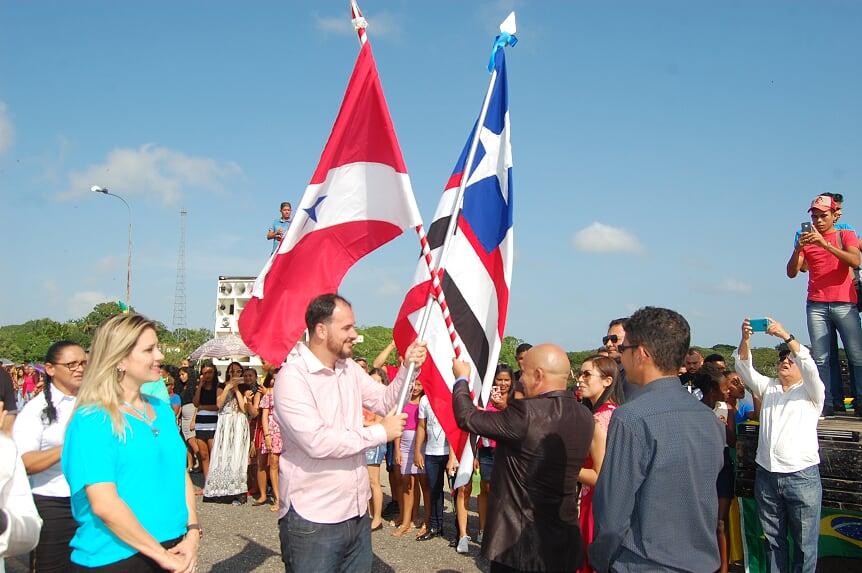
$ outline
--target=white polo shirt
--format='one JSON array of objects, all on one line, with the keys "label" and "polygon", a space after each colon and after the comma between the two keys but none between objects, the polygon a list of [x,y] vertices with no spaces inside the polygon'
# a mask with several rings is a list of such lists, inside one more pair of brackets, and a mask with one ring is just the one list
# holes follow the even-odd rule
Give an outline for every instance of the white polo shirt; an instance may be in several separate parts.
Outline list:
[{"label": "white polo shirt", "polygon": [[740,360],[737,349],[734,353],[735,369],[751,392],[761,399],[760,425],[756,463],[768,471],[784,473],[795,472],[820,463],[817,425],[825,400],[825,388],[809,350],[802,345],[794,358],[802,374],[802,380],[796,383],[785,391],[778,379],[769,378],[755,371],[751,360]]},{"label": "white polo shirt", "polygon": [[[49,426],[43,418],[43,411],[47,403],[44,391],[32,399],[18,413],[13,426],[13,438],[20,455],[32,452],[46,450],[63,445],[67,425],[76,404],[76,397],[63,394],[53,383],[51,389],[52,401],[57,412],[57,420]],[[70,497],[70,490],[59,461],[42,472],[28,475],[33,494],[50,497]]]}]

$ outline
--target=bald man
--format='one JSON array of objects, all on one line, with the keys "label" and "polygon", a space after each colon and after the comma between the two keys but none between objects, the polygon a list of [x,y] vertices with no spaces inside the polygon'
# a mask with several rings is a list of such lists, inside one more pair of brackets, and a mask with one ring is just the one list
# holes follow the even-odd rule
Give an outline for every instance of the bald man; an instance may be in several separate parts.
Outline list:
[{"label": "bald man", "polygon": [[574,398],[574,393],[565,389],[571,365],[564,350],[557,345],[543,344],[527,350],[522,365],[523,400],[512,400],[504,411],[483,412],[473,405],[468,386],[470,365],[457,359],[453,363],[453,372],[457,380],[453,389],[453,406],[455,418],[461,429],[497,441],[489,502],[489,513],[482,546],[482,554],[491,561],[491,572],[530,571],[572,571],[580,566],[585,555],[577,518],[578,485],[577,478],[588,452],[593,434],[592,414]]}]

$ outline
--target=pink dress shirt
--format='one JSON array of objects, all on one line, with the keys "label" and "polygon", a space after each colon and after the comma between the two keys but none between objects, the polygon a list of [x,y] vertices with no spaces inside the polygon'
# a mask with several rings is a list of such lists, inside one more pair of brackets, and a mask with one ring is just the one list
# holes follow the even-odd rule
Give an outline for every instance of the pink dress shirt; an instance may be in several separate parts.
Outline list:
[{"label": "pink dress shirt", "polygon": [[395,406],[406,375],[406,369],[400,369],[397,378],[386,387],[372,379],[353,360],[337,360],[334,370],[324,366],[305,344],[299,342],[297,349],[277,375],[274,390],[275,414],[282,431],[283,447],[279,462],[280,517],[284,516],[291,507],[306,520],[319,523],[337,523],[366,514],[371,493],[366,468],[365,450],[386,443],[386,433],[381,423],[363,427],[363,407],[382,416]]}]

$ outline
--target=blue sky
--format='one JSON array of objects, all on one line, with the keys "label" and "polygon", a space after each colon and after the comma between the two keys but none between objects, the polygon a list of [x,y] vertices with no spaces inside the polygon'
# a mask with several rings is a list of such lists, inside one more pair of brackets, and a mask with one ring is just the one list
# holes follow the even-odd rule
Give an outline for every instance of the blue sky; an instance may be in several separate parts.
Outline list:
[{"label": "blue sky", "polygon": [[[385,91],[422,214],[428,222],[476,114],[488,79],[485,67],[497,24],[515,7],[520,43],[508,53],[515,191],[515,263],[508,333],[534,342],[553,341],[573,350],[597,346],[608,320],[647,304],[673,307],[689,319],[696,344],[736,343],[741,317],[771,314],[807,341],[804,317],[805,279],[787,280],[783,274],[793,235],[814,195],[827,190],[846,194],[845,221],[862,225],[862,112],[862,4],[855,2],[437,2],[361,1]],[[0,325],[48,316],[59,321],[83,315],[97,302],[124,297],[127,213],[119,201],[89,192],[90,185],[105,185],[130,200],[134,217],[133,306],[171,326],[181,206],[188,210],[188,325],[213,328],[216,278],[221,274],[257,274],[271,249],[263,236],[281,200],[299,201],[331,128],[358,49],[345,1],[291,2],[30,2],[6,0],[0,8],[0,205],[6,222],[0,249],[6,295],[0,298]],[[363,325],[391,325],[414,270],[417,238],[409,233],[357,264],[342,286]]]}]

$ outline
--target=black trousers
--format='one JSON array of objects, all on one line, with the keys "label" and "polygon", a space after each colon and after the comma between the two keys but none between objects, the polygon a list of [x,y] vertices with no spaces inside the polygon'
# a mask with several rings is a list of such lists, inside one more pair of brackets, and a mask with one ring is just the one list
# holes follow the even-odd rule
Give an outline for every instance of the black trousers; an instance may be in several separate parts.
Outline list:
[{"label": "black trousers", "polygon": [[71,549],[69,544],[76,531],[78,525],[72,515],[69,497],[48,497],[34,494],[33,499],[38,512],[43,521],[38,545],[31,554],[31,570],[37,573],[64,573],[72,570],[72,564],[70,560]]},{"label": "black trousers", "polygon": [[[87,567],[75,564],[74,566],[77,573],[91,572],[108,573],[156,573],[164,571],[154,560],[139,553],[136,553],[130,557],[107,565],[96,567]],[[165,549],[169,549],[175,546],[181,542],[183,537],[178,538],[161,543]]]}]

